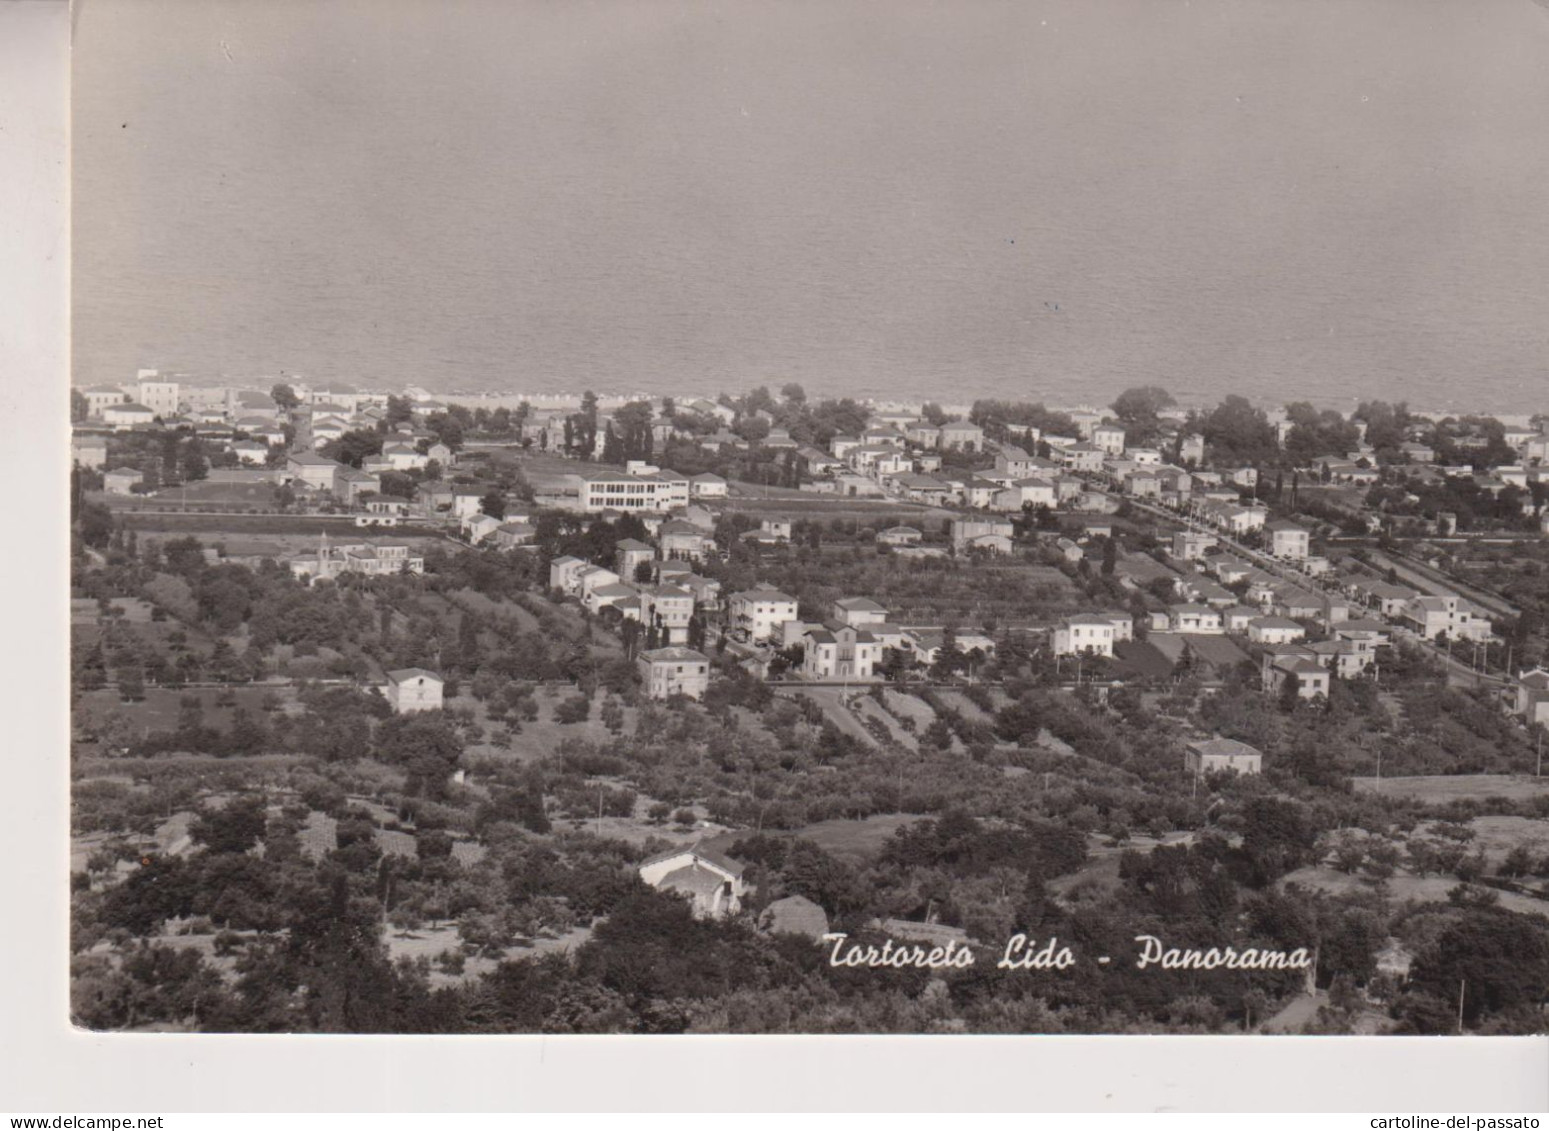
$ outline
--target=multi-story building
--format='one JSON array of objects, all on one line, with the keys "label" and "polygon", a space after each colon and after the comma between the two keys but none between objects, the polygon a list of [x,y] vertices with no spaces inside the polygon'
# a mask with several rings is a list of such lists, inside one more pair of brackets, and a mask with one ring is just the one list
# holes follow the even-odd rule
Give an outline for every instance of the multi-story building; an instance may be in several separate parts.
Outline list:
[{"label": "multi-story building", "polygon": [[1423,639],[1431,640],[1445,633],[1449,638],[1476,641],[1491,639],[1493,628],[1485,611],[1466,599],[1456,595],[1434,596],[1425,595],[1411,598],[1400,615],[1401,621]]},{"label": "multi-story building", "polygon": [[984,444],[984,432],[980,426],[964,421],[952,421],[941,426],[938,443],[941,450],[973,452],[982,451]]},{"label": "multi-story building", "polygon": [[1052,649],[1055,655],[1069,655],[1092,654],[1113,657],[1117,631],[1114,617],[1106,614],[1082,614],[1063,618],[1055,627],[1051,637]]},{"label": "multi-story building", "polygon": [[297,452],[288,456],[286,462],[286,472],[290,479],[312,489],[319,490],[333,491],[341,465],[335,461],[311,452]]},{"label": "multi-story building", "polygon": [[1549,727],[1549,672],[1540,667],[1531,671],[1522,673],[1515,687],[1515,712],[1522,717],[1529,726],[1537,725]]},{"label": "multi-story building", "polygon": [[386,576],[403,572],[424,573],[424,558],[405,544],[378,544],[356,543],[331,546],[326,535],[321,536],[317,554],[291,559],[292,573],[307,580],[333,579],[344,573],[357,573],[369,576]]},{"label": "multi-story building", "polygon": [[833,605],[833,617],[838,623],[855,627],[862,628],[885,623],[888,615],[886,608],[877,602],[865,597],[852,597],[836,600]]},{"label": "multi-story building", "polygon": [[637,658],[637,665],[643,685],[649,698],[661,700],[680,695],[695,699],[702,698],[708,686],[710,663],[709,658],[702,653],[684,647],[672,646],[641,652]]},{"label": "multi-story building", "polygon": [[1280,694],[1288,680],[1295,684],[1297,697],[1305,700],[1328,696],[1331,680],[1331,672],[1319,662],[1315,653],[1303,644],[1268,645],[1262,658],[1261,675],[1264,691],[1274,694]]},{"label": "multi-story building", "polygon": [[1103,423],[1092,428],[1091,442],[1107,454],[1114,456],[1122,455],[1125,449],[1126,431],[1122,426],[1111,423]]},{"label": "multi-story building", "polygon": [[989,538],[1003,540],[1005,551],[1009,551],[1014,528],[1010,520],[998,519],[985,519],[953,518],[951,525],[951,540],[955,552],[961,554],[981,539]]},{"label": "multi-story building", "polygon": [[765,584],[749,590],[732,594],[727,600],[728,613],[732,626],[746,631],[753,641],[765,641],[777,638],[782,624],[798,618],[798,605],[797,600]]},{"label": "multi-story building", "polygon": [[831,625],[810,625],[803,636],[803,674],[810,680],[869,680],[875,678],[874,667],[881,657],[882,645],[865,629],[838,623]]},{"label": "multi-story building", "polygon": [[105,437],[89,435],[72,436],[72,456],[73,462],[83,468],[94,469],[103,467],[107,460],[107,442]]},{"label": "multi-story building", "polygon": [[645,589],[640,593],[642,620],[645,625],[662,633],[667,644],[681,644],[687,642],[689,626],[695,611],[694,595],[686,589],[673,585],[663,585]]},{"label": "multi-story building", "polygon": [[157,370],[140,370],[134,386],[134,400],[150,409],[155,416],[173,416],[179,411],[179,384],[174,381],[162,381]]},{"label": "multi-story building", "polygon": [[667,470],[651,471],[638,474],[598,469],[575,473],[570,476],[577,486],[579,506],[583,512],[594,513],[607,510],[628,511],[666,511],[689,505],[691,494],[689,477]]},{"label": "multi-story building", "polygon": [[129,403],[133,398],[122,389],[114,386],[93,386],[78,390],[86,403],[88,417],[102,417],[106,409],[111,406]]},{"label": "multi-story building", "polygon": [[1268,524],[1266,528],[1270,538],[1270,548],[1273,556],[1287,560],[1303,560],[1307,558],[1309,550],[1309,535],[1307,530],[1296,524],[1285,520],[1279,520]]},{"label": "multi-story building", "polygon": [[126,431],[137,425],[154,424],[156,413],[148,407],[134,402],[125,402],[108,406],[103,410],[102,417],[106,424],[113,426],[115,430]]}]

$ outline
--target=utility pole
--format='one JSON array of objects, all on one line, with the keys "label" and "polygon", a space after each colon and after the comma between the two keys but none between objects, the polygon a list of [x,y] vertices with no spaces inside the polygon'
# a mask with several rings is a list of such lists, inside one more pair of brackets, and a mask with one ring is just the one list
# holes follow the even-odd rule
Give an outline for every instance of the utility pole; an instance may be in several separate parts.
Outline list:
[{"label": "utility pole", "polygon": [[1458,1034],[1462,1036],[1463,1030],[1464,1002],[1466,987],[1466,979],[1461,979],[1459,992],[1457,1030]]}]

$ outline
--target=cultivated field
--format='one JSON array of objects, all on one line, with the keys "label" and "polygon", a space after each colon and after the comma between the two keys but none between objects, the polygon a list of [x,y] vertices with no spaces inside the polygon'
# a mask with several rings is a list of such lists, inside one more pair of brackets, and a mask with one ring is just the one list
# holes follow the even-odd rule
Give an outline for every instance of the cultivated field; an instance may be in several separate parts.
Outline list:
[{"label": "cultivated field", "polygon": [[1356,790],[1381,793],[1386,796],[1439,804],[1461,800],[1481,800],[1493,797],[1522,800],[1549,795],[1549,777],[1540,778],[1524,775],[1476,775],[1393,777],[1360,777],[1353,779]]}]

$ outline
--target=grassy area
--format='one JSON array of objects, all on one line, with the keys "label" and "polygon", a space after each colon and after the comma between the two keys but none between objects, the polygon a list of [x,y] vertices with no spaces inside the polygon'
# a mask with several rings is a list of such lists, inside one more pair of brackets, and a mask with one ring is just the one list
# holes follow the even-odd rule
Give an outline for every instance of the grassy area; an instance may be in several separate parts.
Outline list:
[{"label": "grassy area", "polygon": [[[509,748],[490,741],[469,746],[466,753],[471,757],[488,757],[528,762],[552,753],[564,739],[578,739],[600,744],[611,742],[614,736],[600,720],[600,711],[595,701],[589,719],[580,723],[562,724],[554,721],[553,714],[558,704],[578,693],[568,685],[557,689],[559,693],[551,696],[547,691],[555,685],[549,685],[535,695],[540,717],[535,721],[522,720],[520,733],[513,736]],[[483,704],[467,694],[445,702],[447,708],[472,709],[478,722],[492,739],[503,724],[490,722]],[[624,734],[632,733],[636,722],[637,708],[624,706]]]},{"label": "grassy area", "polygon": [[826,851],[838,858],[854,864],[862,864],[876,856],[888,838],[899,829],[923,818],[918,814],[877,815],[866,819],[834,819],[805,826],[792,835],[813,841]]},{"label": "grassy area", "polygon": [[[1429,876],[1422,878],[1401,872],[1386,881],[1388,896],[1395,903],[1447,903],[1449,892],[1460,884],[1454,876]],[[1371,894],[1377,885],[1371,879],[1325,867],[1305,867],[1283,877],[1282,884],[1297,884],[1304,888],[1336,894]],[[1496,891],[1500,906],[1511,911],[1541,915],[1549,911],[1549,903],[1512,892]]]},{"label": "grassy area", "polygon": [[[95,731],[112,718],[127,712],[135,732],[177,729],[182,700],[185,696],[198,698],[203,706],[205,724],[223,728],[229,727],[234,709],[239,706],[260,717],[264,715],[263,700],[271,694],[280,700],[281,709],[291,711],[295,702],[294,690],[288,687],[267,687],[259,685],[224,688],[206,688],[175,690],[147,687],[144,701],[132,704],[123,703],[116,690],[108,689],[82,693],[79,697],[74,716],[78,725],[86,730]],[[226,696],[235,701],[223,707],[216,701]]]},{"label": "grassy area", "polygon": [[1356,790],[1381,793],[1387,796],[1439,804],[1460,800],[1480,800],[1492,797],[1522,800],[1549,794],[1549,777],[1540,778],[1524,775],[1504,775],[1474,774],[1376,778],[1360,777],[1352,779]]}]

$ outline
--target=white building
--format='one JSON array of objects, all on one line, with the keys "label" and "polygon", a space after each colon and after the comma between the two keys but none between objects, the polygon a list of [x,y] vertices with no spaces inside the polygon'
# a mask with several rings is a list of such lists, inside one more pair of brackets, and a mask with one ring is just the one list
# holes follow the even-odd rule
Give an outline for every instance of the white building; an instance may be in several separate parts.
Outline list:
[{"label": "white building", "polygon": [[650,471],[635,475],[622,471],[588,470],[568,477],[576,483],[580,510],[591,514],[607,510],[628,511],[667,511],[688,505],[691,497],[690,481],[687,477],[668,470]]},{"label": "white building", "polygon": [[1400,616],[1401,621],[1426,640],[1432,640],[1444,633],[1450,638],[1473,641],[1488,640],[1493,634],[1491,623],[1484,610],[1458,595],[1434,596],[1426,595],[1413,598],[1408,602]]},{"label": "white building", "polygon": [[127,431],[134,426],[154,423],[156,413],[147,406],[132,402],[127,402],[109,406],[102,411],[103,421],[120,431]]},{"label": "white building", "polygon": [[1292,522],[1282,520],[1267,524],[1267,529],[1271,542],[1271,553],[1276,557],[1286,560],[1303,560],[1307,558],[1309,550],[1309,536],[1308,531]]},{"label": "white building", "polygon": [[1052,649],[1055,655],[1096,654],[1112,658],[1118,631],[1114,617],[1106,614],[1082,614],[1064,618],[1056,626],[1051,636]]},{"label": "white building", "polygon": [[769,586],[760,585],[750,590],[732,594],[728,599],[728,612],[732,626],[745,630],[753,641],[768,641],[779,636],[781,627],[785,622],[797,619],[797,600]]},{"label": "white building", "polygon": [[421,668],[410,668],[388,672],[387,697],[395,713],[403,714],[442,709],[444,682],[437,673]]},{"label": "white building", "polygon": [[144,479],[143,474],[138,470],[127,468],[118,468],[106,472],[104,476],[104,489],[107,494],[128,495],[133,493],[132,488],[142,483]]},{"label": "white building", "polygon": [[72,456],[73,462],[84,468],[95,469],[103,467],[107,459],[107,442],[104,437],[98,436],[83,435],[72,437]]},{"label": "white building", "polygon": [[672,646],[641,652],[637,658],[637,665],[643,685],[649,698],[660,700],[680,695],[695,699],[702,698],[708,686],[710,663],[709,658],[700,652],[683,647]]},{"label": "white building", "polygon": [[1211,739],[1191,742],[1186,745],[1186,772],[1196,776],[1218,771],[1226,771],[1236,773],[1257,774],[1262,771],[1262,752],[1239,741],[1217,737]]},{"label": "white building", "polygon": [[639,865],[638,872],[643,882],[657,890],[672,892],[689,898],[697,918],[719,918],[734,914],[741,908],[741,900],[748,890],[743,880],[743,867],[719,853],[695,845],[685,848],[673,848],[648,858]]},{"label": "white building", "polygon": [[1091,442],[1106,453],[1118,457],[1124,453],[1125,447],[1126,432],[1122,426],[1110,423],[1096,425],[1092,430]]},{"label": "white building", "polygon": [[179,409],[179,386],[177,382],[161,380],[157,370],[140,370],[134,386],[135,400],[151,410],[154,415],[165,416],[175,415]]},{"label": "white building", "polygon": [[817,680],[869,680],[873,678],[875,665],[881,658],[882,646],[868,631],[845,624],[809,626],[803,637],[803,673],[807,678]]}]

